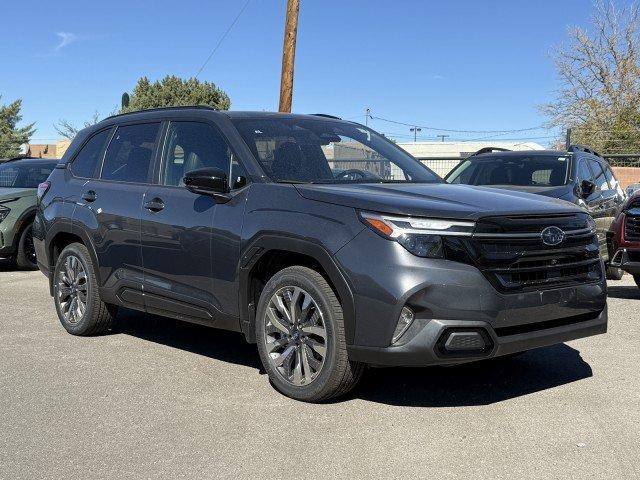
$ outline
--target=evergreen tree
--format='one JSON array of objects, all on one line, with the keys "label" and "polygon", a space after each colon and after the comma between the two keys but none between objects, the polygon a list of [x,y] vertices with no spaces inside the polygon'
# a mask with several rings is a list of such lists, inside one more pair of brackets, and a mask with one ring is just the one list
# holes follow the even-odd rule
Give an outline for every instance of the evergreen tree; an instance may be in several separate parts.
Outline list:
[{"label": "evergreen tree", "polygon": [[207,105],[222,110],[228,110],[230,106],[230,100],[227,94],[211,82],[202,82],[194,78],[184,80],[175,76],[167,76],[160,81],[150,82],[146,76],[139,79],[130,97],[129,106],[122,108],[123,112],[135,111],[161,107],[178,106]]},{"label": "evergreen tree", "polygon": [[14,157],[20,154],[22,145],[27,143],[35,131],[34,127],[34,122],[23,127],[17,127],[17,125],[22,119],[20,112],[22,101],[19,99],[7,105],[0,105],[0,158],[9,158]]}]

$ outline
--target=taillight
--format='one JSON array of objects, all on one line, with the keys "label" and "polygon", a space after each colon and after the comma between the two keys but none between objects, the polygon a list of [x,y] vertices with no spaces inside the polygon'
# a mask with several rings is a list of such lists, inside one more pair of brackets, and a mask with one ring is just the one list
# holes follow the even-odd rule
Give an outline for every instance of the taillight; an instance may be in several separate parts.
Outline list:
[{"label": "taillight", "polygon": [[39,184],[37,190],[37,199],[40,200],[42,199],[49,189],[51,185],[51,182],[47,181],[46,181]]}]

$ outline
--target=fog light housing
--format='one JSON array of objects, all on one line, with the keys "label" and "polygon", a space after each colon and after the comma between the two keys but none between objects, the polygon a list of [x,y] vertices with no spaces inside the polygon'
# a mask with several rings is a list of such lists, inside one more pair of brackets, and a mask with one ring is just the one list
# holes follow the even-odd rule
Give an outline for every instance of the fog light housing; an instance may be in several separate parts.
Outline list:
[{"label": "fog light housing", "polygon": [[396,327],[392,339],[392,343],[396,343],[400,338],[408,329],[411,325],[415,317],[413,312],[409,307],[403,307]]}]

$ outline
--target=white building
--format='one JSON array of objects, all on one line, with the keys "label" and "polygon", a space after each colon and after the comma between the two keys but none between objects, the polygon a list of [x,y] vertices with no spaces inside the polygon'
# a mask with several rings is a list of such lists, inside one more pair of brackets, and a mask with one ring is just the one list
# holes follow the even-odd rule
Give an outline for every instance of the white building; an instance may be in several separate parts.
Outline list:
[{"label": "white building", "polygon": [[541,150],[545,148],[534,142],[500,141],[485,140],[485,141],[441,142],[434,141],[430,142],[420,142],[398,143],[398,145],[438,174],[443,177],[463,159],[484,147],[495,147],[504,148],[510,150]]}]

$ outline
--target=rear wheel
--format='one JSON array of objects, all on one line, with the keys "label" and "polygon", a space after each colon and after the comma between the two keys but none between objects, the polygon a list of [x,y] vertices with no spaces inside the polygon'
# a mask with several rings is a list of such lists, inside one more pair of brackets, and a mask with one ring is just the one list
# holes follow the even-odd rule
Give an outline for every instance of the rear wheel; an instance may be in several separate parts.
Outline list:
[{"label": "rear wheel", "polygon": [[256,319],[256,334],[261,361],[273,385],[283,394],[302,401],[315,402],[323,401],[343,395],[352,389],[361,377],[364,365],[349,361],[346,346],[342,308],[335,294],[325,279],[317,272],[306,267],[296,266],[283,269],[272,277],[264,288],[260,297]]},{"label": "rear wheel", "polygon": [[33,224],[31,223],[21,232],[18,244],[18,249],[15,260],[17,268],[29,270],[34,270],[38,268],[37,263],[33,239]]},{"label": "rear wheel", "polygon": [[88,251],[86,247],[79,243],[72,243],[63,249],[56,263],[54,274],[54,301],[59,318],[64,328],[70,333],[76,335],[94,335],[106,332],[111,326],[117,311],[117,307],[103,303],[99,296],[95,269]]}]

